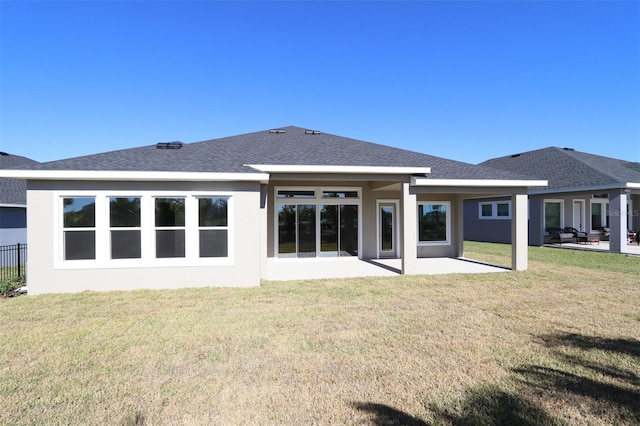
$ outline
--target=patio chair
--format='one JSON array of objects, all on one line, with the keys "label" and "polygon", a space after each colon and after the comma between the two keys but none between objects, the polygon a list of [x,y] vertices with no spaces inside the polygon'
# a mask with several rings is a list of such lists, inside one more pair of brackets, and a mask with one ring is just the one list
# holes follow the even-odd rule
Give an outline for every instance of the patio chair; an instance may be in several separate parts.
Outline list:
[{"label": "patio chair", "polygon": [[603,241],[609,241],[610,237],[610,228],[608,227],[603,227],[602,226],[601,231],[603,234],[604,235],[599,238]]},{"label": "patio chair", "polygon": [[576,243],[586,243],[588,240],[588,236],[586,232],[584,232],[580,231],[575,228],[571,227],[568,227],[564,228],[566,232],[569,232],[573,234]]},{"label": "patio chair", "polygon": [[560,244],[564,242],[576,242],[576,240],[573,233],[569,232],[562,228],[547,228],[547,232],[549,233],[550,237],[549,241],[550,243],[555,241]]}]

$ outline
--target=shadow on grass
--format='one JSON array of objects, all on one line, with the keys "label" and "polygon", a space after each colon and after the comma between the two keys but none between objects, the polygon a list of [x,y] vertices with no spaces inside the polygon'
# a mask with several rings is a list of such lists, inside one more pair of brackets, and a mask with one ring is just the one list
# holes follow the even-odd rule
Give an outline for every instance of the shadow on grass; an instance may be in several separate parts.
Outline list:
[{"label": "shadow on grass", "polygon": [[408,414],[383,404],[372,403],[354,402],[352,405],[359,410],[370,414],[371,418],[371,424],[379,426],[388,425],[424,426],[428,424]]},{"label": "shadow on grass", "polygon": [[[466,425],[520,425],[524,426],[545,425],[565,425],[562,421],[553,417],[537,406],[515,395],[506,392],[496,387],[484,387],[476,389],[469,390],[466,398],[450,407],[440,407],[434,404],[429,407],[433,417],[433,424]],[[363,403],[359,402],[352,405],[359,410],[370,414],[370,424],[379,426],[390,425],[425,426],[430,424],[387,405],[374,403]]]},{"label": "shadow on grass", "polygon": [[610,411],[612,415],[620,421],[630,421],[640,423],[640,392],[623,386],[607,383],[558,369],[536,366],[529,366],[513,370],[521,379],[523,384],[549,394],[570,400],[579,400],[583,407],[594,413]]},{"label": "shadow on grass", "polygon": [[543,409],[528,401],[518,396],[500,389],[497,387],[487,386],[468,391],[468,396],[458,404],[449,408],[443,408],[433,405],[429,407],[434,416],[435,424],[468,425],[522,425],[526,426],[541,425],[565,425],[563,421],[552,416]]},{"label": "shadow on grass", "polygon": [[[618,423],[640,423],[640,378],[636,372],[622,367],[637,365],[640,354],[640,342],[632,339],[614,339],[565,333],[540,336],[543,346],[555,349],[553,354],[559,362],[557,367],[551,367],[535,365],[526,365],[512,370],[521,384],[546,396],[576,402],[595,416],[602,414]],[[591,350],[606,352],[595,355],[596,360],[586,358]],[[579,354],[565,353],[576,349],[580,350]]]},{"label": "shadow on grass", "polygon": [[574,347],[586,350],[595,349],[604,350],[622,354],[630,355],[636,357],[640,357],[640,341],[629,339],[614,339],[590,336],[586,336],[572,333],[545,334],[540,337],[546,347]]},{"label": "shadow on grass", "polygon": [[466,425],[476,424],[491,425],[513,424],[526,425],[563,425],[576,421],[570,417],[564,417],[561,411],[548,412],[542,407],[548,404],[552,406],[580,407],[577,421],[611,424],[640,424],[640,378],[636,369],[640,355],[640,342],[632,339],[614,339],[576,334],[558,333],[539,336],[541,345],[551,349],[551,361],[545,365],[525,365],[513,369],[509,381],[516,386],[508,391],[498,386],[486,386],[468,389],[465,397],[458,401],[452,401],[446,406],[433,404],[428,407],[435,424]]}]

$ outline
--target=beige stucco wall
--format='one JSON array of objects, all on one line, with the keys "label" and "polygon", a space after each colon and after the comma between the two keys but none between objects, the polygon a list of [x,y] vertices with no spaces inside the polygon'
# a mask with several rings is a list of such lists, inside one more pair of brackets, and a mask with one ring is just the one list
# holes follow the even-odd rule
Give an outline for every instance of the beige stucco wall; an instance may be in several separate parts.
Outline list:
[{"label": "beige stucco wall", "polygon": [[[60,292],[77,292],[85,290],[126,290],[140,288],[154,289],[169,288],[215,286],[257,286],[260,282],[260,246],[264,243],[260,229],[260,185],[256,183],[176,182],[47,182],[33,181],[28,183],[28,231],[29,259],[27,273],[29,294]],[[80,269],[56,268],[54,260],[56,232],[61,232],[60,227],[54,224],[54,210],[58,205],[56,191],[80,191],[89,190],[113,191],[113,195],[118,195],[118,191],[157,191],[159,196],[164,191],[184,191],[186,195],[192,192],[205,193],[219,191],[231,193],[234,202],[233,215],[235,226],[228,232],[233,233],[234,243],[233,264],[212,266],[202,265],[194,266],[190,265],[165,267],[155,266],[111,268],[107,267]]]}]

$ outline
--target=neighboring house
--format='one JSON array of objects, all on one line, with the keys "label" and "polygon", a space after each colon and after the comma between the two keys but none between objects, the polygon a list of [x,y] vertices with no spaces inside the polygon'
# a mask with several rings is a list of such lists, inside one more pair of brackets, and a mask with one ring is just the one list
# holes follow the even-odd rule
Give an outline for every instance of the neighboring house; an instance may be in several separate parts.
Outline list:
[{"label": "neighboring house", "polygon": [[[6,178],[0,178],[0,246],[10,245],[27,243],[27,235],[26,192],[27,188],[26,184],[23,180],[19,180]],[[4,152],[0,152],[0,169],[9,169],[16,168],[27,165],[37,164],[37,162],[28,158],[9,154]]]},{"label": "neighboring house", "polygon": [[[545,229],[572,227],[582,232],[609,239],[611,252],[626,252],[629,230],[640,230],[640,163],[579,152],[569,148],[550,147],[488,160],[479,165],[505,171],[518,172],[532,177],[549,181],[547,187],[529,189],[529,243],[538,246],[548,242],[549,233]],[[492,199],[472,200],[465,201],[465,239],[510,243],[511,204],[509,199],[497,197]],[[604,233],[603,228],[608,230],[609,236]]]},{"label": "neighboring house", "polygon": [[514,221],[512,269],[527,269],[526,188],[547,183],[511,173],[296,127],[286,127],[195,143],[170,142],[34,165],[27,170],[0,170],[0,175],[28,180],[29,293],[142,288],[164,288],[210,286],[258,286],[273,264],[298,266],[308,258],[327,263],[327,268],[338,268],[358,259],[397,258],[404,274],[417,274],[419,257],[461,257],[463,250],[463,200],[470,197],[503,195],[511,198]]}]

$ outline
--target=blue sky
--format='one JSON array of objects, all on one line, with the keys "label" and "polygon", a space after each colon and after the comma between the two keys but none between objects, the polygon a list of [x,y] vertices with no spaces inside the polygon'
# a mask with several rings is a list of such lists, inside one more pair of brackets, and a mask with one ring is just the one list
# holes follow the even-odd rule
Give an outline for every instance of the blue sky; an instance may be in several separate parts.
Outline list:
[{"label": "blue sky", "polygon": [[500,156],[551,146],[571,147],[582,151],[640,162],[640,1],[464,1],[322,2],[112,1],[0,1],[0,150],[45,161],[176,140],[191,142],[293,125],[473,163]]}]

